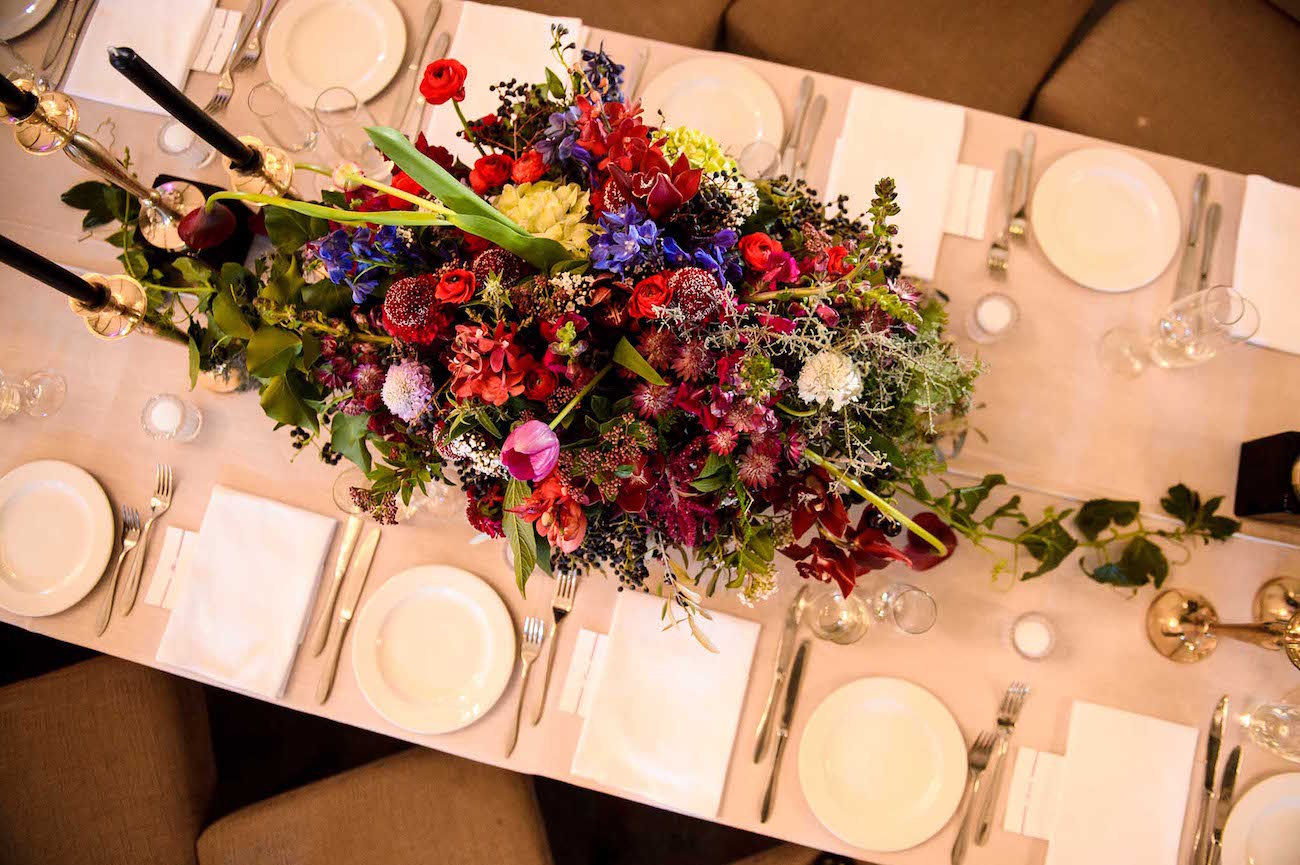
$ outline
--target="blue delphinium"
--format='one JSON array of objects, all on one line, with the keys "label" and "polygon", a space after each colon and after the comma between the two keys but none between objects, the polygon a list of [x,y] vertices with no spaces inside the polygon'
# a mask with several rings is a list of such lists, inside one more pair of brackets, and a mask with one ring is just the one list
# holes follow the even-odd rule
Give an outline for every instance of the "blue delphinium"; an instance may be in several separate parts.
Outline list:
[{"label": "blue delphinium", "polygon": [[593,236],[590,242],[590,257],[594,268],[624,275],[643,269],[652,269],[659,266],[662,257],[658,245],[660,234],[658,226],[632,204],[622,210],[603,213],[598,221],[605,232]]},{"label": "blue delphinium", "polygon": [[562,112],[555,112],[549,115],[547,127],[542,137],[536,142],[535,147],[549,165],[556,165],[575,158],[588,166],[592,161],[592,155],[577,142],[578,134],[577,126],[581,116],[581,110],[575,105]]},{"label": "blue delphinium", "polygon": [[306,251],[309,257],[314,257],[325,266],[326,276],[332,283],[350,287],[353,302],[359,304],[369,297],[378,289],[380,276],[387,270],[404,269],[423,261],[424,257],[414,233],[408,227],[384,226],[376,231],[364,226],[351,232],[342,228],[336,229],[318,240],[307,244]]},{"label": "blue delphinium", "polygon": [[739,238],[738,234],[734,229],[723,228],[700,244],[693,251],[688,252],[673,238],[666,236],[661,240],[665,261],[673,267],[696,266],[711,272],[723,283],[738,283],[744,273],[741,262],[735,248]]},{"label": "blue delphinium", "polygon": [[594,51],[584,48],[581,53],[581,58],[585,66],[588,79],[600,92],[603,99],[608,102],[624,102],[624,96],[621,90],[623,79],[624,66],[615,62],[603,49],[603,40],[598,50]]}]

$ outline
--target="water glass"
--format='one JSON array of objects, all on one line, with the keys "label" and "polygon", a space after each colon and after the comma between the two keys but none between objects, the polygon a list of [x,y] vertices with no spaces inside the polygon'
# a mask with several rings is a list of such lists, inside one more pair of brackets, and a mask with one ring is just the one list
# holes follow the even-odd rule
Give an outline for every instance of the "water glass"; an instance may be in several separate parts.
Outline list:
[{"label": "water glass", "polygon": [[319,135],[319,131],[311,115],[303,109],[289,101],[284,90],[273,82],[268,81],[257,84],[250,91],[246,102],[251,112],[258,117],[271,140],[286,151],[293,153],[311,150],[315,145]]},{"label": "water glass", "polygon": [[178,121],[169,119],[160,129],[156,141],[158,150],[190,169],[199,169],[211,162],[216,154],[215,149]]},{"label": "water glass", "polygon": [[839,644],[851,644],[861,639],[868,630],[871,614],[868,603],[863,600],[860,592],[853,592],[846,598],[835,585],[831,584],[812,604],[808,612],[808,624],[813,633],[820,638]]},{"label": "water glass", "polygon": [[1249,736],[1256,745],[1282,758],[1300,764],[1300,688],[1288,693],[1276,702],[1261,704],[1240,719]]},{"label": "water glass", "polygon": [[779,163],[779,149],[771,143],[763,140],[758,140],[749,144],[743,149],[737,162],[741,174],[750,179],[767,179],[775,176]]},{"label": "water glass", "polygon": [[1187,367],[1208,361],[1224,350],[1253,336],[1258,329],[1260,321],[1257,307],[1229,286],[1215,286],[1177,300],[1165,310],[1151,335],[1128,327],[1112,329],[1104,335],[1100,347],[1101,363],[1113,372],[1132,377],[1141,374],[1150,362],[1164,368]]},{"label": "water glass", "polygon": [[314,105],[313,112],[316,122],[341,160],[352,162],[359,166],[367,176],[376,176],[381,172],[385,159],[371,141],[365,129],[378,125],[369,109],[347,87],[335,86],[322,91]]},{"label": "water glass", "polygon": [[896,628],[904,633],[915,635],[922,634],[931,629],[937,620],[937,606],[932,596],[918,587],[905,583],[898,582],[888,584],[872,592],[870,596],[871,613],[879,622],[892,621]]},{"label": "water glass", "polygon": [[21,411],[32,417],[43,418],[54,414],[61,408],[66,396],[66,380],[53,370],[43,369],[32,373],[19,382],[10,382],[0,370],[0,420],[6,420]]}]

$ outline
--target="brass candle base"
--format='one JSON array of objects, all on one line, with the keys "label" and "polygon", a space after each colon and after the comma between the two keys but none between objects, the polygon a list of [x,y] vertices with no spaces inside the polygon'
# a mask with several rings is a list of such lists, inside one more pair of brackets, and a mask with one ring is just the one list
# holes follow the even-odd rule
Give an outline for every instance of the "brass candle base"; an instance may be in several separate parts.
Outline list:
[{"label": "brass candle base", "polygon": [[1284,651],[1293,665],[1300,669],[1300,579],[1282,576],[1268,581],[1256,592],[1253,608],[1256,621],[1249,623],[1223,623],[1210,600],[1200,593],[1179,589],[1165,590],[1154,599],[1146,613],[1146,631],[1151,644],[1162,656],[1179,663],[1194,663],[1209,657],[1216,649],[1222,636],[1268,649]]},{"label": "brass candle base", "polygon": [[83,278],[90,284],[108,289],[108,299],[103,305],[93,308],[77,300],[70,300],[69,306],[82,317],[89,331],[97,337],[107,341],[118,340],[130,334],[143,319],[147,308],[146,294],[139,282],[126,275],[107,276],[99,274],[86,274]]},{"label": "brass candle base", "polygon": [[[174,218],[167,212],[146,202],[142,202],[140,229],[145,240],[153,246],[168,251],[179,251],[188,247],[179,232],[180,220]],[[157,186],[156,190],[172,213],[187,214],[206,205],[206,196],[195,185],[182,181],[170,181]]]},{"label": "brass candle base", "polygon": [[[293,196],[292,185],[295,171],[293,160],[284,150],[266,143],[254,136],[240,136],[240,140],[262,156],[260,167],[252,172],[239,171],[232,166],[227,166],[231,190],[253,194],[275,196]],[[251,202],[244,202],[250,207],[259,207]]]}]

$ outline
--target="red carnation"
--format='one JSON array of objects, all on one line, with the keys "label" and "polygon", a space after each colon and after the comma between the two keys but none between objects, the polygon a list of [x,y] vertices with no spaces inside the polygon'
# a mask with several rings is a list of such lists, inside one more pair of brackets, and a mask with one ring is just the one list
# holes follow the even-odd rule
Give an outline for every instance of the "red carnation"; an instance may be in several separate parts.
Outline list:
[{"label": "red carnation", "polygon": [[436,340],[449,324],[437,299],[439,280],[431,273],[396,280],[388,289],[383,305],[383,324],[388,333],[397,339],[412,343],[427,345]]},{"label": "red carnation", "polygon": [[655,316],[654,308],[666,305],[672,298],[673,292],[664,274],[660,273],[642,280],[637,283],[627,305],[628,314],[636,318],[651,318]]},{"label": "red carnation", "polygon": [[458,304],[468,302],[473,296],[476,285],[476,277],[471,271],[463,269],[453,269],[444,272],[439,276],[435,294],[438,300],[444,303],[451,303]]},{"label": "red carnation", "polygon": [[767,269],[771,255],[782,250],[781,244],[763,232],[755,232],[742,237],[739,242],[740,252],[747,265],[755,270],[762,271]]},{"label": "red carnation", "polygon": [[481,195],[491,190],[499,188],[509,180],[514,161],[511,157],[505,154],[489,154],[478,159],[470,173],[469,177],[470,183],[475,192]]},{"label": "red carnation", "polygon": [[535,182],[543,177],[546,171],[546,164],[541,154],[534,149],[529,149],[515,162],[511,170],[511,180],[518,184]]},{"label": "red carnation", "polygon": [[437,60],[427,66],[419,87],[421,95],[432,105],[442,105],[450,99],[459,102],[465,99],[464,83],[467,75],[466,66],[453,59],[446,58]]}]

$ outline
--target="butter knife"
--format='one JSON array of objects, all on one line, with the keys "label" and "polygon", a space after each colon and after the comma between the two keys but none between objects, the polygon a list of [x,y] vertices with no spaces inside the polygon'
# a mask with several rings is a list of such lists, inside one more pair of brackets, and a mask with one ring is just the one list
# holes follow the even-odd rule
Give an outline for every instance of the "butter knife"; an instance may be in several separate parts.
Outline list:
[{"label": "butter knife", "polygon": [[1200,797],[1200,805],[1193,843],[1193,851],[1190,865],[1205,865],[1208,854],[1215,777],[1228,705],[1228,698],[1225,694],[1218,702],[1213,713],[1207,737],[1204,782]]},{"label": "butter knife", "polygon": [[792,118],[792,125],[784,141],[779,166],[779,174],[792,177],[794,172],[797,146],[800,141],[803,125],[812,99],[815,83],[811,75],[805,75],[801,81]]},{"label": "butter knife", "polygon": [[1208,186],[1208,175],[1203,172],[1198,174],[1193,187],[1191,210],[1182,258],[1175,285],[1174,300],[1192,294],[1196,290],[1199,279],[1199,270],[1200,258],[1198,251],[1199,230]]},{"label": "butter knife", "polygon": [[352,583],[345,597],[338,616],[338,628],[334,630],[337,636],[327,656],[326,666],[321,675],[316,694],[317,701],[323,704],[329,697],[336,674],[344,639],[365,586],[370,568],[381,533],[381,529],[377,526],[370,531],[362,542],[349,570],[352,575]]},{"label": "butter knife", "polygon": [[[423,127],[423,119],[427,103],[423,97],[413,94],[405,114],[401,131],[409,138],[414,139]],[[434,41],[432,50],[425,59],[429,63],[442,58],[447,54],[450,46],[451,37],[449,33],[443,31]],[[414,123],[409,119],[413,117]]]},{"label": "butter knife", "polygon": [[353,514],[348,517],[338,554],[333,578],[325,602],[315,623],[310,641],[310,648],[313,656],[318,656],[325,646],[337,598],[363,522],[360,516]]},{"label": "butter knife", "polygon": [[827,108],[827,101],[825,96],[819,94],[813,101],[806,117],[799,146],[793,178],[800,179],[804,177],[811,156],[812,150]]},{"label": "butter knife", "polygon": [[777,743],[770,776],[761,805],[760,822],[766,823],[770,816],[773,808],[777,781],[791,726],[798,699],[800,687],[810,645],[809,641],[805,639],[798,648],[791,670],[780,726],[777,732]]},{"label": "butter knife", "polygon": [[1230,753],[1224,768],[1215,809],[1214,827],[1210,845],[1208,865],[1219,865],[1222,851],[1222,835],[1232,808],[1234,791],[1238,772],[1241,754],[1241,747],[1236,745]]},{"label": "butter knife", "polygon": [[1204,236],[1202,240],[1203,250],[1200,266],[1200,272],[1198,290],[1203,291],[1209,288],[1209,274],[1218,232],[1220,226],[1222,209],[1220,204],[1216,202],[1210,205],[1206,214]]},{"label": "butter knife", "polygon": [[442,10],[441,0],[432,0],[426,10],[421,26],[420,35],[416,43],[416,48],[403,74],[391,117],[390,126],[399,128],[411,106],[417,83],[420,77],[423,58]]},{"label": "butter knife", "polygon": [[804,584],[796,595],[788,611],[785,624],[779,640],[776,655],[776,662],[769,692],[757,730],[754,754],[754,763],[762,761],[768,745],[778,697],[785,682],[791,659],[795,649],[794,642],[806,606],[809,586]]},{"label": "butter knife", "polygon": [[72,12],[70,28],[63,38],[58,55],[52,66],[46,68],[44,76],[50,87],[55,90],[61,86],[66,75],[67,69],[76,52],[76,48],[85,22],[95,5],[96,0],[76,0],[76,5]]}]

